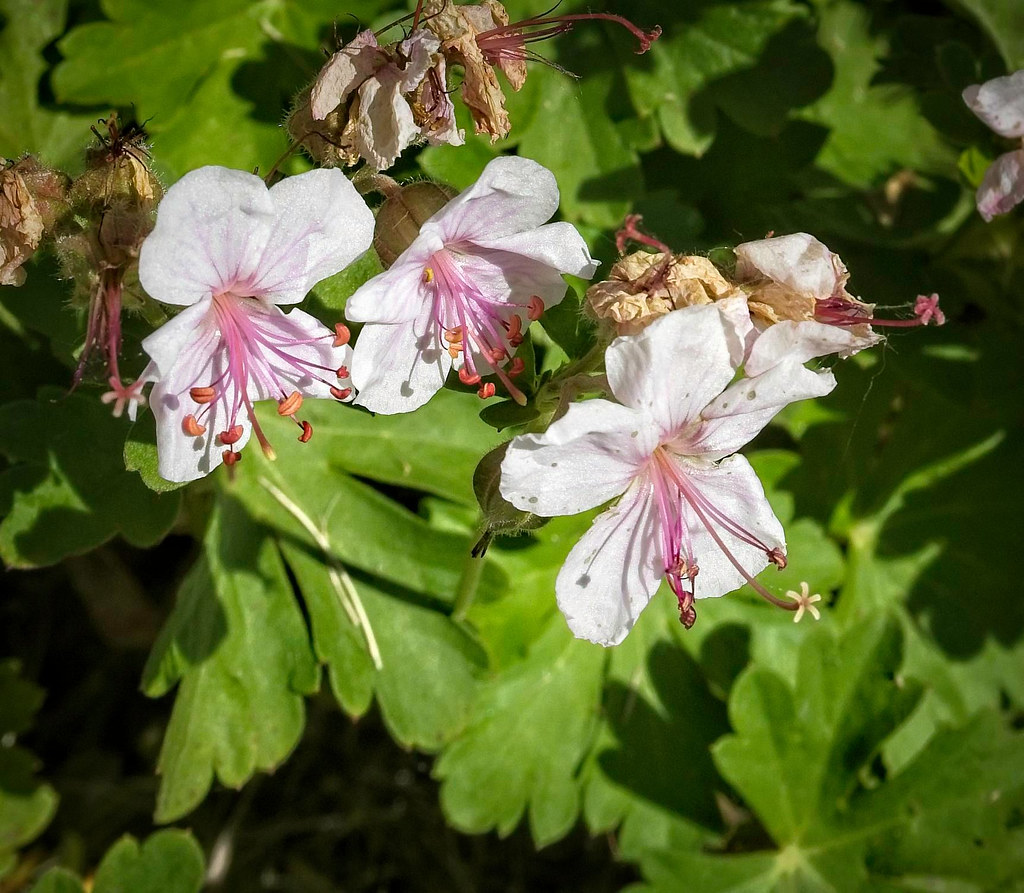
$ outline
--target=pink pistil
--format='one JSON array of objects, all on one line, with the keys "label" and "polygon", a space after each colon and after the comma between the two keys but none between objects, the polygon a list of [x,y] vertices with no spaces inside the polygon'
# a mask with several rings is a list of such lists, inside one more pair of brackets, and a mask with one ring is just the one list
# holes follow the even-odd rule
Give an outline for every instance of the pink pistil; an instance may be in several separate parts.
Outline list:
[{"label": "pink pistil", "polygon": [[738,540],[763,551],[768,561],[781,568],[785,566],[785,557],[778,547],[769,546],[739,521],[728,516],[707,499],[679,467],[674,456],[662,446],[653,451],[648,468],[648,477],[660,519],[662,562],[666,579],[679,602],[680,620],[689,629],[697,619],[693,603],[696,596],[695,582],[699,573],[698,557],[694,554],[692,542],[682,507],[687,506],[705,528],[726,558],[756,592],[772,604],[789,611],[795,611],[798,606],[777,597],[758,582],[732,553],[722,537],[723,532]]},{"label": "pink pistil", "polygon": [[121,321],[123,274],[119,268],[112,268],[102,273],[90,303],[85,342],[72,379],[71,388],[73,392],[83,379],[88,362],[96,348],[105,354],[110,390],[101,397],[103,403],[114,402],[114,416],[120,417],[127,402],[143,400],[135,385],[126,386],[122,383],[119,371],[119,356],[122,338]]},{"label": "pink pistil", "polygon": [[936,293],[930,297],[918,296],[914,306],[914,319],[881,319],[874,316],[870,306],[841,297],[832,297],[825,299],[818,299],[815,304],[815,320],[821,323],[843,327],[862,325],[893,327],[914,327],[923,326],[933,321],[935,325],[942,325],[945,321],[945,317],[938,305],[939,298]]},{"label": "pink pistil", "polygon": [[641,214],[628,214],[625,218],[622,226],[615,234],[617,252],[621,255],[625,254],[627,243],[631,241],[653,248],[660,253],[671,255],[671,250],[669,246],[657,239],[644,233],[639,228],[643,218]]},{"label": "pink pistil", "polygon": [[646,32],[621,16],[605,13],[588,13],[548,17],[535,17],[495,28],[475,35],[477,44],[489,64],[498,65],[505,59],[520,61],[531,58],[525,44],[550,38],[571,30],[575,22],[586,20],[604,20],[623,26],[635,36],[639,43],[638,54],[644,54],[662,33],[659,25]]},{"label": "pink pistil", "polygon": [[511,397],[522,406],[527,403],[526,397],[502,367],[515,352],[515,348],[521,341],[522,320],[519,314],[523,312],[532,320],[543,310],[543,302],[534,296],[524,305],[487,298],[481,289],[467,279],[465,268],[457,262],[451,250],[444,248],[431,255],[422,280],[433,292],[432,314],[437,328],[440,346],[454,358],[462,354],[463,364],[459,372],[460,380],[466,384],[477,384],[482,376],[477,367],[478,357],[490,365]]},{"label": "pink pistil", "polygon": [[[189,396],[198,408],[186,430],[205,431],[204,419],[217,401],[222,400],[227,411],[226,423],[217,440],[229,447],[240,439],[242,431],[237,419],[244,412],[265,455],[272,459],[276,455],[257,420],[249,395],[250,381],[256,382],[266,394],[275,396],[283,415],[293,416],[301,405],[301,395],[295,388],[295,381],[311,378],[333,387],[323,373],[334,377],[337,370],[305,359],[287,350],[324,340],[335,339],[336,335],[326,331],[318,338],[312,338],[297,328],[289,332],[287,317],[268,326],[256,298],[225,292],[213,296],[209,316],[207,337],[199,341],[196,348],[210,357],[226,351],[227,361],[224,371],[213,381],[197,383],[188,390]],[[305,423],[295,420],[307,441],[313,432]],[[224,453],[224,461],[230,465],[238,460],[232,449]],[[199,376],[208,374],[210,361],[199,370]],[[209,338],[217,339],[217,343],[211,346]],[[230,401],[224,399],[230,393]]]}]

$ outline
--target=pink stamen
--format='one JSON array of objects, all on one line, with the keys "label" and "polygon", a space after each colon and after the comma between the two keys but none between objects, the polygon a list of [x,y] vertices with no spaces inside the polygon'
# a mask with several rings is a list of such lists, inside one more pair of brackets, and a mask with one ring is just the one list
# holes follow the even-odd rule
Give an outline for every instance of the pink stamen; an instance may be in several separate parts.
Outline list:
[{"label": "pink stamen", "polygon": [[818,322],[843,327],[862,325],[893,327],[917,327],[926,325],[933,320],[936,325],[942,325],[945,321],[945,316],[938,306],[939,297],[934,293],[931,297],[919,296],[914,305],[914,319],[887,319],[875,317],[870,307],[859,302],[837,296],[817,300],[815,304],[815,318]]},{"label": "pink stamen", "polygon": [[503,59],[521,60],[529,57],[525,44],[550,38],[571,30],[575,22],[589,20],[602,20],[620,25],[632,33],[639,43],[638,55],[647,52],[653,42],[663,33],[659,25],[648,31],[644,31],[622,16],[606,13],[587,13],[548,17],[540,16],[505,25],[477,34],[476,41],[487,63],[498,66]]},{"label": "pink stamen", "polygon": [[655,238],[644,233],[638,228],[644,218],[639,214],[628,214],[625,218],[622,226],[615,234],[617,252],[621,255],[625,254],[627,243],[631,241],[653,248],[660,253],[671,255],[671,250],[669,246]]},{"label": "pink stamen", "polygon": [[739,521],[728,516],[709,501],[678,466],[677,461],[663,446],[654,451],[648,470],[648,476],[661,522],[662,558],[665,577],[679,603],[681,622],[689,628],[697,617],[692,603],[696,596],[695,585],[699,569],[682,506],[687,506],[707,531],[726,558],[756,592],[771,603],[786,610],[795,611],[797,606],[774,595],[749,574],[722,538],[720,530],[739,540],[764,552],[767,559],[781,569],[787,563],[780,547],[769,546]]},{"label": "pink stamen", "polygon": [[[543,300],[533,295],[525,305],[488,298],[479,288],[467,279],[464,267],[459,264],[451,250],[444,248],[432,254],[422,282],[433,290],[432,312],[441,344],[455,360],[461,354],[464,360],[458,376],[465,385],[477,384],[482,377],[477,367],[478,358],[490,365],[508,393],[519,405],[526,405],[527,399],[502,366],[515,351],[514,339],[521,343],[522,320],[520,314],[524,312],[531,320],[543,310]],[[480,391],[490,388],[492,395],[494,386],[488,383]]]}]

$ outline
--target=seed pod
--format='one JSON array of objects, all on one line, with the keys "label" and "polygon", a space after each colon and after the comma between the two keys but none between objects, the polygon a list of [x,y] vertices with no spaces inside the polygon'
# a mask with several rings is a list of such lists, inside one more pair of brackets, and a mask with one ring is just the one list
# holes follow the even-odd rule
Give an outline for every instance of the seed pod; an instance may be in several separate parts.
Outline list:
[{"label": "seed pod", "polygon": [[487,453],[478,464],[475,470],[473,480],[474,493],[481,508],[486,528],[481,544],[486,548],[486,544],[494,534],[514,535],[525,531],[537,529],[547,523],[548,519],[529,512],[521,511],[503,498],[500,493],[501,465],[509,443],[504,443]]},{"label": "seed pod", "polygon": [[389,268],[418,236],[421,225],[452,199],[456,193],[449,187],[426,180],[405,185],[385,200],[377,214],[374,238],[374,246],[384,267]]}]

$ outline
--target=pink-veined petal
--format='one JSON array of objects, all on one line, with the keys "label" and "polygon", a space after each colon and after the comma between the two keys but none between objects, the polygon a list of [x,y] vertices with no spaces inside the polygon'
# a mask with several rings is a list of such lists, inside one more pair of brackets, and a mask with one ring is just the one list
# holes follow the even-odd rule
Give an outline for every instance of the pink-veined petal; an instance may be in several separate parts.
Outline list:
[{"label": "pink-veined petal", "polygon": [[374,225],[373,214],[348,178],[339,169],[317,169],[279,181],[269,192],[275,208],[272,233],[246,283],[249,287],[241,293],[259,295],[278,305],[300,302],[315,284],[341,271],[366,251],[372,242]]},{"label": "pink-veined petal", "polygon": [[678,451],[687,455],[702,455],[711,460],[730,455],[741,448],[758,434],[780,410],[792,402],[826,395],[836,386],[835,378],[830,371],[812,371],[797,361],[788,360],[773,367],[759,376],[743,379],[728,388],[705,408],[701,415],[702,421],[695,431],[686,437],[685,446],[680,445]]},{"label": "pink-veined petal", "polygon": [[650,486],[638,481],[626,491],[618,503],[598,516],[591,527],[570,552],[556,580],[557,602],[575,636],[607,647],[622,641],[658,589],[663,572],[658,546],[658,517],[652,506]]},{"label": "pink-veined petal", "polygon": [[505,257],[517,256],[525,262],[531,261],[562,273],[587,278],[593,277],[599,265],[591,256],[586,242],[571,223],[557,222],[540,226],[530,231],[512,234],[497,238],[475,240],[475,254],[484,255],[490,251],[499,252]]},{"label": "pink-veined petal", "polygon": [[[784,531],[766,498],[760,480],[744,456],[734,455],[715,465],[706,465],[680,460],[679,464],[689,482],[718,512],[734,520],[768,546],[785,550]],[[745,583],[746,579],[728,558],[688,502],[684,502],[683,509],[691,540],[694,557],[699,568],[694,587],[696,598],[718,597],[733,591]],[[753,577],[770,564],[764,551],[737,538],[715,523],[716,533],[746,572]]]},{"label": "pink-veined petal", "polygon": [[357,391],[356,403],[372,411],[387,414],[409,412],[425,404],[443,385],[453,362],[449,354],[440,344],[438,331],[430,315],[428,304],[425,311],[415,320],[392,324],[366,324],[358,335],[353,358],[352,378]]},{"label": "pink-veined petal", "polygon": [[797,233],[739,244],[734,250],[737,257],[736,276],[742,280],[768,278],[798,293],[824,299],[840,292],[847,279],[847,271],[840,258],[814,237],[805,233]]},{"label": "pink-veined petal", "polygon": [[969,108],[991,129],[1002,136],[1009,138],[1017,138],[1024,137],[1024,69],[1010,75],[993,79],[982,84],[969,86],[963,91],[962,96]]},{"label": "pink-veined petal", "polygon": [[991,221],[994,217],[1008,212],[1024,200],[1024,149],[1002,154],[990,165],[976,194],[976,202],[979,213],[987,221]]},{"label": "pink-veined petal", "polygon": [[169,188],[160,204],[155,227],[142,245],[139,261],[139,275],[142,286],[153,298],[168,304],[190,305],[211,294],[225,289],[254,271],[272,234],[278,212],[263,181],[252,174],[210,165],[190,172]]},{"label": "pink-veined petal", "polygon": [[344,313],[349,320],[357,322],[392,323],[411,321],[420,315],[425,304],[429,304],[433,301],[424,277],[429,261],[431,250],[440,250],[440,243],[435,246],[418,238],[411,248],[407,249],[389,269],[375,276],[359,287],[346,301]]},{"label": "pink-veined petal", "polygon": [[516,156],[501,156],[488,163],[478,180],[425,222],[420,235],[436,234],[444,243],[453,245],[461,241],[493,240],[537,228],[548,221],[558,208],[559,194],[553,174],[541,165],[529,159]]},{"label": "pink-veined petal", "polygon": [[801,364],[811,359],[835,353],[845,358],[882,341],[883,337],[867,330],[867,326],[845,327],[824,324],[813,321],[782,321],[771,326],[756,339],[745,364],[745,373],[750,376],[758,376],[782,362],[793,361]]},{"label": "pink-veined petal", "polygon": [[722,316],[713,304],[675,310],[658,319],[637,335],[622,336],[614,340],[606,351],[606,369],[612,392],[620,402],[645,412],[659,425],[664,436],[670,437],[699,415],[702,409],[727,386],[733,377],[734,371]]},{"label": "pink-veined petal", "polygon": [[555,422],[542,434],[520,435],[511,441],[502,464],[500,490],[503,497],[519,509],[547,517],[574,514],[595,507],[623,493],[656,444],[643,429],[645,418],[634,410],[605,400],[595,399],[571,405],[565,416]]},{"label": "pink-veined petal", "polygon": [[187,344],[198,336],[197,330],[204,325],[211,306],[212,299],[208,296],[180,312],[149,335],[142,342],[142,347],[150,357],[159,377],[168,374],[173,366],[179,361]]}]

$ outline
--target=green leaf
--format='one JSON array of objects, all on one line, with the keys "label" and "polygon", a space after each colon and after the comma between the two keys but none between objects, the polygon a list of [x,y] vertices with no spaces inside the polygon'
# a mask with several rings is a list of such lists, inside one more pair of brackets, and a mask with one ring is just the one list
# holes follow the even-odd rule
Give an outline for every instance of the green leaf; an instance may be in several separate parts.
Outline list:
[{"label": "green leaf", "polygon": [[871,14],[863,5],[847,0],[825,4],[820,10],[819,42],[831,55],[835,71],[832,84],[826,95],[805,111],[798,113],[801,118],[830,127],[829,136],[816,162],[818,167],[853,185],[868,188],[901,168],[949,176],[956,156],[918,109],[917,98],[909,88],[895,84],[874,84],[873,79],[881,66],[880,59],[886,51],[886,37],[874,34]]},{"label": "green leaf", "polygon": [[[176,829],[166,829],[153,834],[140,845],[136,839],[127,835],[114,844],[104,857],[89,888],[94,893],[198,893],[202,886],[205,869],[205,862],[202,851],[190,833]],[[83,893],[84,887],[80,880],[70,872],[58,868],[50,871],[33,887],[31,893]]]},{"label": "green leaf", "polygon": [[[401,745],[434,751],[464,727],[483,661],[481,650],[463,630],[440,611],[416,603],[400,590],[349,578],[343,568],[297,545],[283,543],[283,553],[298,582],[310,618],[317,657],[326,665],[333,692],[346,712],[355,718],[367,712],[374,695],[390,733]],[[375,667],[369,643],[371,636],[378,659]],[[363,614],[352,610],[354,600]]]},{"label": "green leaf", "polygon": [[435,773],[442,783],[441,801],[448,819],[457,829],[477,833],[495,828],[502,836],[510,834],[527,810],[534,839],[540,846],[562,837],[573,826],[579,810],[579,793],[575,775],[589,747],[596,722],[605,660],[604,649],[573,639],[560,616],[555,616],[523,661],[483,685],[465,732],[449,744],[436,764]]},{"label": "green leaf", "polygon": [[203,554],[182,584],[175,609],[150,657],[143,679],[143,690],[151,697],[161,696],[180,683],[157,768],[162,777],[156,808],[156,821],[170,822],[188,813],[203,799],[215,776],[226,786],[240,788],[256,770],[269,771],[281,763],[298,743],[304,724],[303,695],[317,690],[319,676],[305,624],[275,544],[234,499],[222,496],[215,506],[205,538]]},{"label": "green leaf", "polygon": [[[104,0],[102,8],[109,21],[91,21],[72,29],[59,43],[65,59],[54,73],[54,88],[61,102],[134,105],[139,119],[149,119],[158,165],[167,169],[172,179],[202,164],[223,164],[231,167],[267,170],[288,144],[278,124],[293,94],[315,75],[323,60],[315,51],[328,23],[338,14],[335,6],[324,2],[300,3],[289,0],[226,0],[213,4],[197,0],[177,3],[151,3],[144,0]],[[376,3],[350,2],[345,11],[359,17],[375,10]]]},{"label": "green leaf", "polygon": [[1021,22],[1020,11],[1013,3],[1008,3],[1003,0],[946,0],[952,8],[966,11],[981,27],[999,50],[1010,73],[1024,66],[1024,27]]},{"label": "green leaf", "polygon": [[40,101],[40,82],[48,68],[42,51],[64,32],[67,15],[67,0],[0,0],[0,12],[6,25],[0,35],[0,108],[4,109],[0,121],[0,156],[15,158],[26,152],[37,154],[45,163],[60,167],[80,167],[83,149],[93,140],[88,128],[96,121],[96,115],[71,114],[46,108]]},{"label": "green leaf", "polygon": [[[247,450],[239,466],[234,493],[256,517],[289,538],[317,549],[316,541],[268,489],[268,483],[280,491],[326,534],[338,559],[348,566],[449,604],[459,584],[459,570],[472,545],[470,535],[457,535],[436,530],[391,498],[347,475],[342,469],[347,461],[353,468],[371,462],[376,469],[403,475],[401,481],[442,492],[451,482],[442,467],[418,464],[414,458],[393,453],[394,459],[379,461],[358,452],[362,449],[343,435],[336,450],[331,448],[331,431],[342,430],[356,409],[327,403],[317,411],[323,420],[309,445],[297,443],[295,423],[277,416],[273,409],[260,407],[261,424],[277,450],[278,460],[271,463],[256,448]],[[504,575],[488,561],[481,584],[484,591],[494,591],[504,585]],[[465,483],[458,488],[471,484],[472,466],[468,462]],[[325,449],[316,447],[320,436],[326,441]],[[410,474],[406,477],[401,463],[409,464]]]},{"label": "green leaf", "polygon": [[0,768],[0,878],[6,876],[15,866],[17,849],[35,839],[49,824],[56,810],[58,797],[52,787],[39,781],[35,776],[38,766],[36,758],[26,750],[12,744],[15,735],[28,730],[43,698],[42,690],[21,678],[17,661],[2,661],[0,665]]},{"label": "green leaf", "polygon": [[737,732],[721,740],[713,750],[716,764],[770,834],[778,849],[774,852],[726,852],[716,855],[691,848],[644,855],[644,870],[657,889],[672,889],[671,878],[685,875],[696,889],[713,891],[776,889],[850,890],[871,889],[1000,889],[1019,873],[1024,849],[1017,819],[1023,798],[1024,741],[1020,735],[1008,732],[995,714],[983,714],[962,728],[939,733],[910,765],[892,775],[876,762],[880,745],[899,725],[920,697],[921,687],[899,674],[902,635],[894,621],[883,619],[863,624],[836,641],[819,626],[801,648],[798,675],[788,682],[764,666],[753,666],[738,680],[730,700],[730,718]]},{"label": "green leaf", "polygon": [[171,492],[182,488],[186,484],[168,481],[160,476],[158,469],[158,455],[157,451],[155,417],[151,412],[142,412],[139,418],[128,431],[123,450],[123,457],[126,470],[138,473],[142,481],[149,489],[159,493]]},{"label": "green leaf", "polygon": [[10,458],[11,466],[0,474],[0,556],[9,566],[24,568],[52,564],[69,555],[88,551],[119,533],[135,546],[149,546],[163,538],[178,515],[179,495],[151,493],[138,479],[124,471],[121,456],[127,425],[124,419],[115,419],[98,399],[48,389],[36,401],[20,401],[0,406],[0,452]]},{"label": "green leaf", "polygon": [[[649,49],[650,62],[626,66],[625,75],[634,105],[641,116],[656,115],[667,142],[680,153],[699,156],[706,151],[714,139],[716,124],[715,99],[705,92],[708,85],[732,73],[753,68],[771,37],[796,18],[805,15],[803,8],[789,0],[756,0],[744,3],[718,2],[703,4],[694,20],[682,21],[675,4],[666,0],[645,5],[646,14],[665,25],[665,34]],[[729,96],[723,93],[723,101],[729,102]]]}]

